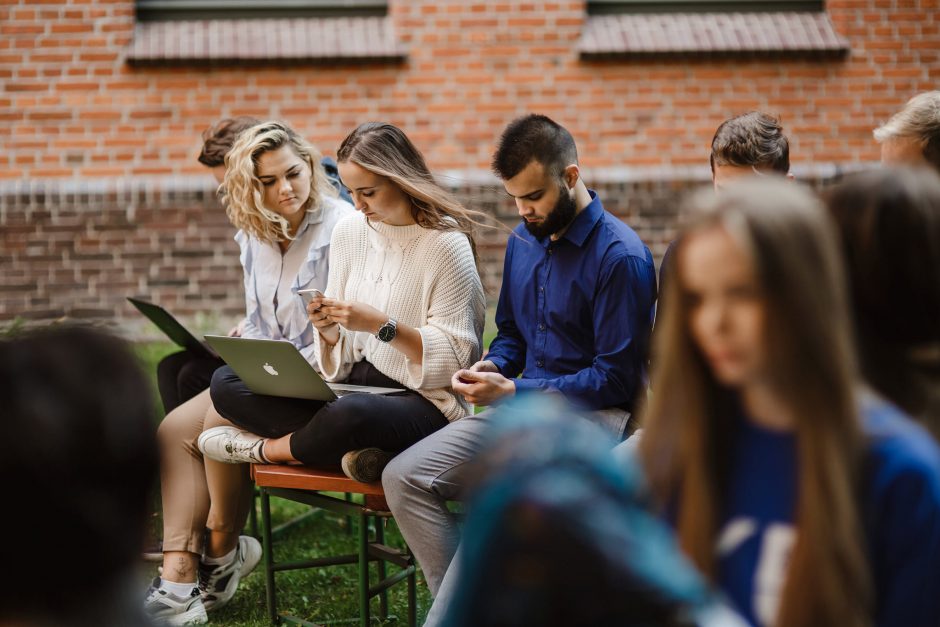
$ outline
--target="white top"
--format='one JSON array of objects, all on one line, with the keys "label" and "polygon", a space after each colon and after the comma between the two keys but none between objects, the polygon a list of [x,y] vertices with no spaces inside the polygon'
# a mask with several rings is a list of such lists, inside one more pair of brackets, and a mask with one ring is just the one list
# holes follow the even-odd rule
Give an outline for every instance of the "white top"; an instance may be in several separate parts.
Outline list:
[{"label": "white top", "polygon": [[266,243],[239,230],[234,238],[241,248],[240,259],[243,267],[246,304],[246,317],[242,337],[257,339],[282,339],[290,341],[315,368],[317,364],[313,338],[317,334],[309,321],[301,296],[296,293],[298,289],[317,288],[324,292],[329,272],[330,241],[333,229],[340,220],[354,211],[349,203],[335,198],[323,197],[317,209],[307,212],[287,250],[282,253],[278,243]]},{"label": "white top", "polygon": [[413,364],[399,350],[377,339],[373,333],[349,331],[341,327],[338,343],[329,347],[316,332],[317,354],[324,377],[331,382],[346,379],[355,362],[366,359],[385,375],[418,392],[436,406],[450,422],[468,414],[469,405],[450,388],[450,377],[459,369],[468,367],[480,359],[485,309],[483,290],[468,238],[458,231],[437,231],[416,225],[393,226],[382,223],[369,224],[361,213],[341,220],[333,232],[327,297],[366,303],[385,313],[400,323],[417,328],[423,343],[422,364]]}]

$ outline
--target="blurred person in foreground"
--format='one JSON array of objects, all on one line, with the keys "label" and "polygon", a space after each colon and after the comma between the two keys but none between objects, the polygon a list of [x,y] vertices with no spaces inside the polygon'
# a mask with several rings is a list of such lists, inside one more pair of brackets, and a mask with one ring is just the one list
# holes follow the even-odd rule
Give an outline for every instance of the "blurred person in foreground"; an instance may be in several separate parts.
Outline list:
[{"label": "blurred person in foreground", "polygon": [[[150,624],[141,607],[135,569],[149,509],[149,496],[157,478],[158,461],[152,391],[134,356],[122,341],[94,330],[73,327],[60,327],[29,332],[0,342],[0,402],[4,432],[0,453],[0,468],[5,479],[4,497],[9,504],[0,523],[0,534],[4,539],[0,554],[9,571],[0,588],[0,625],[75,627],[131,627]],[[63,565],[69,555],[77,558],[72,566]]]},{"label": "blurred person in foreground", "polygon": [[901,168],[876,171],[853,176],[827,191],[826,198],[829,209],[839,228],[848,275],[849,291],[863,376],[874,389],[923,424],[940,440],[940,177],[926,167],[918,170]]},{"label": "blurred person in foreground", "polygon": [[443,624],[449,627],[573,627],[578,625],[743,627],[747,624],[728,609],[682,554],[668,525],[649,513],[640,474],[635,466],[621,467],[609,452],[615,441],[605,430],[587,420],[571,420],[577,412],[557,394],[516,399],[496,409],[483,454],[473,463],[478,474],[472,485],[454,595]]},{"label": "blurred person in foreground", "polygon": [[936,627],[940,618],[940,451],[924,430],[892,406],[863,391],[856,367],[838,237],[824,206],[808,190],[776,179],[742,181],[717,195],[710,190],[700,192],[685,203],[686,224],[677,245],[657,334],[651,401],[638,451],[656,506],[675,527],[681,547],[696,566],[730,598],[736,610],[754,625],[784,627],[808,625]]}]

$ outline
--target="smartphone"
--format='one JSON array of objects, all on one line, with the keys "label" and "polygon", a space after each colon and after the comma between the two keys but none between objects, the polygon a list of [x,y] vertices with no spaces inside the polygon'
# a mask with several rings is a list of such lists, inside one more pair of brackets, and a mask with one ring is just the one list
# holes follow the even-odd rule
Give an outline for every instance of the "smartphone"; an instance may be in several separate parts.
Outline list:
[{"label": "smartphone", "polygon": [[318,297],[322,298],[324,295],[322,291],[313,287],[308,289],[302,289],[297,292],[301,297],[303,301],[305,309],[309,305],[311,301],[314,297]]}]

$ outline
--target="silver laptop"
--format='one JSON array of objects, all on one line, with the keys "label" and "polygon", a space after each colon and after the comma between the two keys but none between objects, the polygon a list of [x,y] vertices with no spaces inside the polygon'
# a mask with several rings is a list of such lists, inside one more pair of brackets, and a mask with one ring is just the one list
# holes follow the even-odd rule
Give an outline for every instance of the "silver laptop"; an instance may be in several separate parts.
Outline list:
[{"label": "silver laptop", "polygon": [[404,391],[400,388],[392,388],[331,383],[327,383],[303,356],[293,344],[284,340],[270,340],[211,335],[206,335],[205,340],[238,375],[250,390],[257,394],[325,401],[330,401],[348,393],[390,394]]}]

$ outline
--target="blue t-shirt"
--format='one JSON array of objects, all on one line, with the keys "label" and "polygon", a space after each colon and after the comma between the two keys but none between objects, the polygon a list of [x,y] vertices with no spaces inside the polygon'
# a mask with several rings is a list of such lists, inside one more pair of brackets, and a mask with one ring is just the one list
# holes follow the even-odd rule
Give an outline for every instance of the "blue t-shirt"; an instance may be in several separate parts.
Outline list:
[{"label": "blue t-shirt", "polygon": [[[927,433],[892,406],[873,398],[863,402],[863,424],[869,442],[865,460],[862,511],[875,592],[875,624],[881,627],[935,627],[940,624],[940,451]],[[795,434],[764,429],[742,419],[734,454],[724,520],[718,539],[718,583],[738,611],[756,626],[774,623],[783,589],[790,552],[795,545],[794,515],[797,501],[797,463]]]}]

